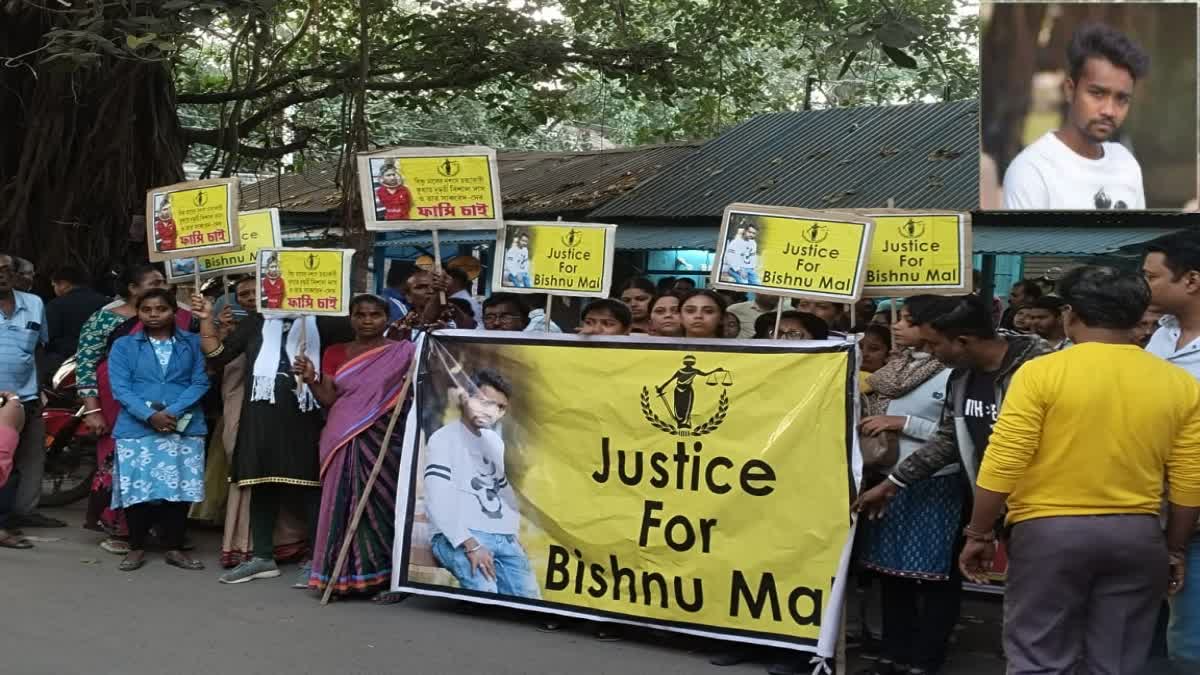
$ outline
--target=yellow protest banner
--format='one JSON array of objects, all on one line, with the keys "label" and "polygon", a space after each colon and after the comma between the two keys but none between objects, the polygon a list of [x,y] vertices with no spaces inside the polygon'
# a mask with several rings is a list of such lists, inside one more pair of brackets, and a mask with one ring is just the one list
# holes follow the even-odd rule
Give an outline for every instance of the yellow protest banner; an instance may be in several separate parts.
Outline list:
[{"label": "yellow protest banner", "polygon": [[235,178],[180,183],[150,190],[146,194],[146,217],[148,256],[151,263],[175,258],[217,254],[235,251],[241,246],[238,234],[239,181]]},{"label": "yellow protest banner", "polygon": [[499,227],[502,219],[499,182],[494,150],[486,147],[463,147],[459,148],[399,148],[358,155],[360,192],[367,229],[385,231],[420,229],[494,229]]},{"label": "yellow protest banner", "polygon": [[[698,342],[686,345],[649,339],[564,336],[506,337],[462,331],[430,333],[424,341],[417,397],[408,422],[414,446],[405,452],[398,486],[394,589],[663,628],[741,641],[826,652],[838,631],[849,544],[856,383],[853,344],[842,342],[817,346],[769,340],[750,346]],[[472,572],[472,558],[483,549],[495,559],[495,579]]]},{"label": "yellow protest banner", "polygon": [[196,258],[174,258],[167,262],[166,267],[168,282],[173,283],[192,280],[195,276],[197,261],[201,278],[242,273],[254,273],[258,251],[264,248],[278,248],[282,246],[278,209],[271,208],[238,213],[240,248],[230,253],[209,255]]},{"label": "yellow protest banner", "polygon": [[892,297],[909,292],[952,294],[969,293],[972,289],[971,269],[970,216],[963,213],[927,211],[864,211],[854,212],[874,219],[875,226],[863,295]]},{"label": "yellow protest banner", "polygon": [[872,219],[848,214],[745,204],[732,204],[725,209],[717,254],[712,273],[712,285],[716,288],[847,302],[852,302],[859,297],[865,277],[866,261],[873,228]]},{"label": "yellow protest banner", "polygon": [[494,265],[493,287],[499,291],[522,293],[552,293],[558,295],[589,297],[607,297],[610,289],[616,225],[587,223],[508,221],[498,233],[496,247],[498,264]]},{"label": "yellow protest banner", "polygon": [[351,261],[354,251],[348,249],[284,248],[260,249],[258,257],[258,309],[265,316],[325,315],[330,316],[348,316],[351,291],[350,279]]}]

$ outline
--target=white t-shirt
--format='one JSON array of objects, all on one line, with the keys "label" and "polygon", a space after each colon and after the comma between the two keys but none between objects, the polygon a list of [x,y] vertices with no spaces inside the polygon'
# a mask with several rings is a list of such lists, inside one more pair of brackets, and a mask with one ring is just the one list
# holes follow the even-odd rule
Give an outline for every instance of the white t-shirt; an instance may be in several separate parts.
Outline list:
[{"label": "white t-shirt", "polygon": [[510,247],[506,253],[504,267],[504,271],[509,274],[519,275],[522,274],[529,274],[529,260],[528,249],[517,247]]},{"label": "white t-shirt", "polygon": [[1054,132],[1049,132],[1021,152],[1012,162],[1005,173],[1003,188],[1005,210],[1101,210],[1146,209],[1141,168],[1131,152],[1119,143],[1102,143],[1104,156],[1094,160],[1079,155],[1062,142]]},{"label": "white t-shirt", "polygon": [[470,537],[470,529],[496,534],[518,534],[520,519],[515,495],[507,479],[504,463],[505,443],[495,431],[485,429],[477,436],[457,419],[436,431],[427,441],[427,461],[424,473],[427,514],[436,532],[443,533],[453,546],[459,546]]},{"label": "white t-shirt", "polygon": [[735,238],[729,241],[726,247],[723,262],[726,269],[742,272],[754,270],[756,261],[757,249],[757,241]]}]

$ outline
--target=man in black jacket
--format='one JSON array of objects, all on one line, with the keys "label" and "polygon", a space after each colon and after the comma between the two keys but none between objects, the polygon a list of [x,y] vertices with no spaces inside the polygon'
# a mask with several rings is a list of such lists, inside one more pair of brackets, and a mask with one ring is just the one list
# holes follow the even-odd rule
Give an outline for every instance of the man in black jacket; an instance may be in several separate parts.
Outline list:
[{"label": "man in black jacket", "polygon": [[1051,352],[1050,344],[1036,336],[1017,335],[993,329],[990,310],[984,298],[971,296],[949,297],[932,303],[914,318],[931,352],[942,362],[953,370],[948,381],[946,401],[938,431],[931,439],[895,467],[888,479],[859,497],[855,508],[873,518],[883,516],[888,501],[901,489],[931,476],[946,466],[961,462],[966,477],[973,487],[991,431],[1006,392],[1014,374],[1027,360]]},{"label": "man in black jacket", "polygon": [[76,353],[80,331],[87,320],[111,300],[90,287],[85,273],[77,267],[65,266],[54,272],[51,280],[57,297],[46,306],[47,325],[49,338],[46,354],[46,371],[52,375],[62,363]]}]

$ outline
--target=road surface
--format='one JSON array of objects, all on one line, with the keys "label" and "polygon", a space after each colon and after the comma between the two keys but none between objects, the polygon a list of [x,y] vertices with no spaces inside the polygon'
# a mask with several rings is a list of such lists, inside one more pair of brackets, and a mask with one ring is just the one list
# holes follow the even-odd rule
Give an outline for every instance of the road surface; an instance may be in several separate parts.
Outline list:
[{"label": "road surface", "polygon": [[[585,628],[550,634],[537,631],[537,616],[431,598],[413,598],[399,606],[379,607],[364,601],[342,601],[322,608],[313,594],[291,588],[295,567],[285,567],[283,577],[230,586],[217,583],[220,531],[194,528],[191,535],[208,570],[191,572],[167,566],[158,552],[149,553],[146,567],[128,574],[116,569],[121,558],[98,549],[99,535],[71,527],[25,531],[38,540],[30,551],[0,549],[0,613],[4,618],[0,641],[0,673],[7,675],[131,675],[261,673],[341,675],[393,673],[507,675],[528,674],[631,675],[762,674],[761,664],[719,668],[708,665],[706,652],[715,646],[710,642],[672,636],[665,640],[642,631],[621,642],[599,642]],[[998,653],[997,601],[968,601],[948,675],[998,675],[1004,671]],[[82,504],[46,512],[74,524],[81,522]],[[850,673],[870,664],[852,653]]]}]

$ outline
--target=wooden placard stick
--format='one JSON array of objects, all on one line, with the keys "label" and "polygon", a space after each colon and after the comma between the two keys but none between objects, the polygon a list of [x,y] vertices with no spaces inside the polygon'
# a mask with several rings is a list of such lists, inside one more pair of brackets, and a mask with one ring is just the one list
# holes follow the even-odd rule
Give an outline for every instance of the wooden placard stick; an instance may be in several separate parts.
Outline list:
[{"label": "wooden placard stick", "polygon": [[[435,227],[432,231],[432,241],[434,252],[434,258],[435,274],[444,277],[444,273],[440,247],[439,230]],[[446,293],[443,291],[439,291],[439,298],[440,306],[445,307],[447,303]]]},{"label": "wooden placard stick", "polygon": [[322,606],[328,604],[335,585],[345,564],[354,537],[371,495],[372,490],[390,450],[390,442],[405,403],[410,386],[414,376],[418,358],[414,354],[407,374],[398,395],[374,465],[361,497],[357,504],[350,524],[346,531],[336,563],[328,578],[328,582],[321,601]]}]

